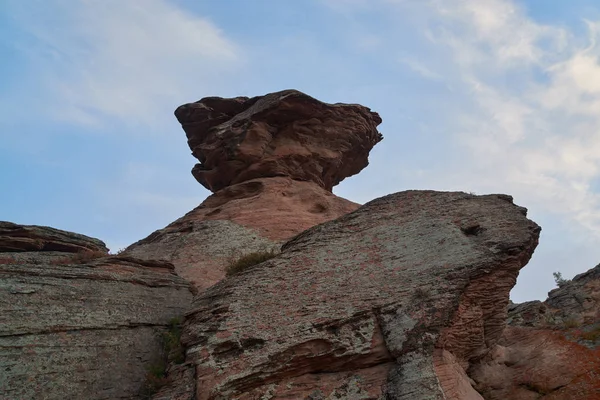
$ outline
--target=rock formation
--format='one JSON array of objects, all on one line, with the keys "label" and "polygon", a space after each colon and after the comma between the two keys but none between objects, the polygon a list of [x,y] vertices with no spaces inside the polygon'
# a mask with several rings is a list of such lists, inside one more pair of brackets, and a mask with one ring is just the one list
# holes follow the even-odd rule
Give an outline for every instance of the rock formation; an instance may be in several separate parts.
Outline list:
[{"label": "rock formation", "polygon": [[192,297],[189,284],[174,274],[172,264],[137,260],[130,257],[108,256],[106,247],[101,241],[81,235],[46,227],[17,225],[5,222],[0,222],[0,330],[0,399],[137,399],[146,384],[149,366],[161,359],[160,335],[172,318],[181,316],[189,307]]},{"label": "rock formation", "polygon": [[[317,224],[334,219],[356,209],[357,204],[333,195],[332,187],[367,166],[369,151],[383,138],[376,128],[381,122],[379,115],[360,105],[342,104],[326,104],[294,89],[252,98],[241,97],[229,99],[212,97],[178,107],[175,113],[187,136],[192,153],[200,162],[191,171],[200,183],[213,192],[201,205],[173,223],[129,247],[126,253],[143,258],[155,258],[159,256],[173,263],[178,273],[195,284],[200,289],[205,289],[224,277],[224,265],[235,256],[260,249],[277,247],[281,242]],[[222,240],[231,236],[234,240]]]},{"label": "rock formation", "polygon": [[178,107],[175,114],[186,133],[192,153],[200,162],[192,171],[195,178],[208,189],[215,192],[235,184],[258,178],[285,176],[295,180],[312,182],[329,191],[346,177],[356,174],[368,165],[368,152],[383,138],[376,128],[382,121],[379,115],[360,105],[338,104],[326,104],[296,90],[286,90],[252,98],[241,97],[229,99],[210,97]]},{"label": "rock formation", "polygon": [[555,400],[564,399],[585,400],[600,399],[600,264],[589,271],[579,275],[559,288],[552,290],[545,302],[536,301],[509,305],[509,324],[495,348],[477,365],[472,368],[471,375],[476,383],[476,387],[487,400],[506,399],[523,400],[534,399]]},{"label": "rock formation", "polygon": [[[97,252],[107,254],[108,250],[102,241],[82,235],[53,228],[36,226],[20,225],[4,221],[0,221],[0,252],[64,252],[70,253],[87,252]],[[39,253],[35,254],[39,257]]]},{"label": "rock formation", "polygon": [[[367,166],[368,153],[381,138],[376,128],[382,119],[361,105],[325,104],[299,92],[290,90],[253,98],[206,98],[176,109],[194,156],[201,162],[191,171],[198,181],[214,193],[190,213],[112,257],[101,240],[51,228],[0,223],[0,399],[134,399],[177,400],[257,399],[516,400],[600,399],[600,265],[551,292],[547,301],[509,304],[508,297],[520,270],[528,261],[537,245],[540,229],[508,195],[475,196],[460,192],[406,191],[374,200],[361,207],[332,193],[333,186]],[[246,252],[281,249],[279,255],[224,278],[224,266]],[[164,345],[175,342],[178,350],[164,377],[165,357],[174,351]],[[173,318],[185,316],[182,335]]]},{"label": "rock formation", "polygon": [[526,264],[537,244],[540,227],[526,218],[526,210],[513,204],[509,195],[474,196],[462,193],[446,193],[427,191],[408,191],[378,199],[339,219],[312,228],[285,243],[279,256],[218,283],[198,296],[186,318],[182,339],[187,348],[186,356],[187,374],[155,397],[161,399],[172,398],[171,393],[195,393],[197,399],[372,399],[481,399],[467,375],[470,365],[491,350],[501,337],[505,325],[508,296],[520,269]]}]

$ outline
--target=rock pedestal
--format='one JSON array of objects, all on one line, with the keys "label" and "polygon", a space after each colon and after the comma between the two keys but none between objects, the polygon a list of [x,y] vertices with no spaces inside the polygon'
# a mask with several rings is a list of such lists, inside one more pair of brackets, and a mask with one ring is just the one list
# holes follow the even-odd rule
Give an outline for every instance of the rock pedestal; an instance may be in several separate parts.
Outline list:
[{"label": "rock pedestal", "polygon": [[383,138],[375,127],[382,122],[378,114],[361,105],[324,103],[295,90],[288,90],[251,98],[242,97],[230,98],[209,97],[178,107],[175,113],[185,132],[193,155],[200,161],[191,172],[201,184],[214,193],[195,209],[173,223],[129,247],[127,253],[141,258],[154,259],[159,257],[173,263],[178,273],[202,290],[223,279],[226,265],[241,255],[258,250],[276,248],[284,241],[313,226],[336,218],[356,209],[360,205],[334,195],[331,189],[345,178],[358,173],[367,166],[369,151]]}]

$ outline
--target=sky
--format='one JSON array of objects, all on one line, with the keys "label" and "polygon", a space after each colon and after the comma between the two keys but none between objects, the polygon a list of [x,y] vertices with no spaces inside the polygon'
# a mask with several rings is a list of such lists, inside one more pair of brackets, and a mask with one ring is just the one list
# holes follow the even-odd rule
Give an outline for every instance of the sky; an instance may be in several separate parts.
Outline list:
[{"label": "sky", "polygon": [[101,238],[114,252],[165,226],[202,202],[209,194],[189,173],[196,161],[190,154],[184,134],[172,113],[177,106],[208,96],[255,96],[285,89],[298,89],[324,102],[360,103],[381,114],[384,140],[373,149],[368,168],[334,188],[335,194],[360,203],[397,191],[416,189],[510,194],[542,228],[540,243],[530,263],[522,271],[510,299],[517,302],[544,298],[555,285],[552,273],[559,270],[568,279],[600,263],[600,4],[595,0],[169,0],[1,0],[0,13],[0,220],[50,226]]}]

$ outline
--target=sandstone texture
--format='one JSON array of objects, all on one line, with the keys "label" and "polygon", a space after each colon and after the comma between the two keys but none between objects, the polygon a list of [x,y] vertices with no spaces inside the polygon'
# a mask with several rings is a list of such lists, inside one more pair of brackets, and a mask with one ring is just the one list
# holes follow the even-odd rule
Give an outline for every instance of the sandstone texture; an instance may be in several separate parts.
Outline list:
[{"label": "sandstone texture", "polygon": [[[189,308],[192,297],[189,284],[175,274],[171,264],[139,260],[129,257],[102,255],[99,250],[107,250],[100,241],[72,233],[45,227],[25,226],[3,223],[0,265],[0,399],[139,399],[145,388],[149,367],[163,359],[160,336],[171,319],[179,317]],[[87,257],[81,257],[81,249],[92,250]],[[44,251],[61,249],[65,251]]]},{"label": "sandstone texture", "polygon": [[108,250],[103,242],[97,239],[89,237],[79,234],[48,227],[25,225],[21,225],[5,221],[0,221],[0,252],[52,251],[76,253],[77,252],[95,252],[108,253]]},{"label": "sandstone texture", "polygon": [[552,290],[545,302],[536,301],[509,305],[508,325],[495,349],[491,352],[477,365],[472,368],[472,376],[485,399],[506,399],[525,400],[534,399],[555,400],[564,399],[587,400],[600,399],[600,265],[584,273],[579,275],[559,288]]},{"label": "sandstone texture", "polygon": [[207,198],[201,205],[173,223],[130,246],[125,253],[139,258],[150,259],[164,259],[174,264],[178,274],[191,282],[199,289],[205,289],[225,277],[225,267],[234,260],[243,255],[251,252],[278,249],[283,241],[315,225],[355,210],[359,205],[340,198],[309,182],[301,182],[282,177],[280,178],[256,179],[226,188]]},{"label": "sandstone texture", "polygon": [[178,274],[193,284],[196,290],[202,290],[211,286],[222,279],[225,275],[225,266],[249,252],[279,250],[278,244],[259,235],[255,231],[230,221],[222,220],[217,221],[183,217],[168,227],[155,232],[148,237],[130,246],[125,253],[131,256],[146,259],[158,259],[167,260],[175,265]]},{"label": "sandstone texture", "polygon": [[174,392],[181,399],[482,399],[469,375],[470,367],[496,347],[506,325],[508,296],[520,269],[527,263],[537,244],[540,228],[526,217],[526,209],[513,205],[511,197],[504,195],[475,196],[462,193],[423,191],[408,191],[380,198],[337,220],[313,227],[284,244],[279,256],[220,282],[199,294],[186,318],[182,340],[186,347],[186,360],[178,376],[188,378],[175,380],[154,398],[167,399]]},{"label": "sandstone texture", "polygon": [[363,106],[350,104],[326,104],[294,89],[252,98],[227,98],[210,97],[179,107],[175,113],[187,136],[192,153],[201,162],[193,168],[193,174],[199,182],[214,193],[195,209],[171,224],[127,248],[126,253],[144,259],[163,259],[174,264],[177,272],[202,290],[223,279],[226,265],[238,256],[263,249],[276,248],[286,240],[313,226],[336,218],[355,210],[360,205],[334,195],[331,188],[348,176],[354,175],[367,166],[369,151],[383,138],[376,128],[381,122],[379,115]]},{"label": "sandstone texture", "polygon": [[175,113],[187,136],[192,153],[200,162],[192,171],[195,178],[208,189],[215,192],[232,185],[257,178],[283,176],[296,180],[313,182],[329,191],[346,177],[356,174],[368,165],[368,155],[373,146],[383,138],[376,128],[382,121],[378,114],[361,105],[324,103],[296,90],[287,90],[252,98],[243,97],[231,98],[208,97],[196,102],[180,106]]}]

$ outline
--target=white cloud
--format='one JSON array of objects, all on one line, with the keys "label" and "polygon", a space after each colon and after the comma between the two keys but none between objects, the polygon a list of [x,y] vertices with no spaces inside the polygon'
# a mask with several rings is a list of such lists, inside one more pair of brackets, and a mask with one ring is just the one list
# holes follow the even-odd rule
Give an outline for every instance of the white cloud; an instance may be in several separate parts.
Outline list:
[{"label": "white cloud", "polygon": [[417,59],[409,56],[405,56],[400,58],[400,62],[405,65],[409,67],[410,69],[418,74],[424,78],[429,80],[438,81],[443,80],[443,77],[438,73],[432,70],[427,66]]},{"label": "white cloud", "polygon": [[477,184],[483,188],[497,188],[517,194],[528,203],[577,223],[600,239],[600,197],[590,183],[600,175],[600,79],[599,49],[596,45],[599,24],[590,23],[590,45],[584,49],[579,49],[563,28],[541,25],[532,20],[512,0],[456,1],[432,1],[432,16],[440,27],[435,38],[437,43],[451,48],[452,63],[460,66],[458,75],[451,78],[461,86],[466,108],[457,125],[458,137],[470,154],[471,166],[478,169],[477,175],[488,177]]},{"label": "white cloud", "polygon": [[[448,44],[455,49],[455,61],[465,66],[473,66],[482,67],[485,63],[488,67],[498,68],[519,67],[531,63],[539,63],[548,51],[558,50],[564,47],[566,32],[560,28],[538,24],[526,16],[523,9],[514,2],[507,0],[432,0],[428,4],[437,15],[443,28],[438,36],[439,42]],[[540,46],[545,40],[550,48]],[[495,62],[489,66],[490,58]]]},{"label": "white cloud", "polygon": [[[600,50],[598,43],[600,22],[580,21],[583,26],[587,25],[589,34],[586,38],[564,24],[540,23],[531,17],[521,3],[513,0],[439,0],[407,1],[379,0],[379,4],[386,4],[385,17],[394,21],[394,25],[377,26],[385,53],[402,54],[402,62],[426,80],[442,78],[445,85],[452,88],[451,96],[432,89],[422,96],[410,92],[412,101],[426,103],[437,96],[451,100],[437,109],[424,107],[425,115],[414,115],[440,127],[443,133],[435,137],[458,154],[444,155],[447,159],[426,166],[416,165],[406,172],[402,184],[443,190],[472,190],[478,193],[502,192],[514,195],[517,203],[528,207],[533,218],[539,218],[544,230],[538,253],[541,261],[568,259],[566,246],[579,243],[582,260],[597,252],[597,242],[600,238]],[[550,276],[547,268],[560,269],[569,277],[592,266],[576,260],[564,265],[536,264],[525,269],[518,300],[543,297],[548,288],[539,286],[539,276]],[[437,143],[427,142],[427,147],[416,150],[431,154]],[[456,111],[442,117],[439,108]],[[418,169],[419,178],[410,178]],[[401,31],[397,26],[410,26]]]},{"label": "white cloud", "polygon": [[47,103],[55,117],[77,123],[94,124],[106,117],[120,119],[132,124],[153,124],[157,110],[172,109],[184,99],[205,92],[213,81],[240,61],[240,49],[207,19],[184,12],[166,0],[123,1],[111,0],[70,1],[55,0],[46,2],[13,2],[10,10],[29,37],[19,45],[43,68],[31,72],[31,80],[39,79],[52,98]]}]

